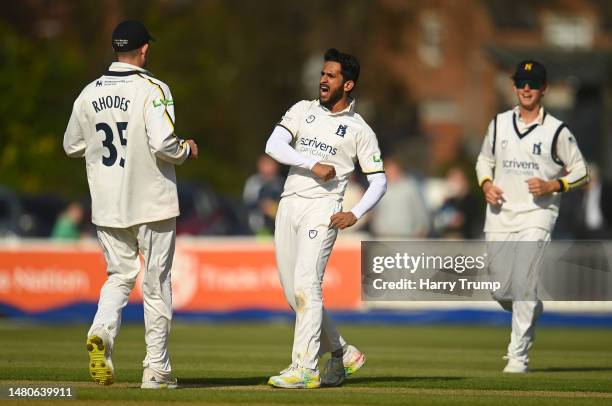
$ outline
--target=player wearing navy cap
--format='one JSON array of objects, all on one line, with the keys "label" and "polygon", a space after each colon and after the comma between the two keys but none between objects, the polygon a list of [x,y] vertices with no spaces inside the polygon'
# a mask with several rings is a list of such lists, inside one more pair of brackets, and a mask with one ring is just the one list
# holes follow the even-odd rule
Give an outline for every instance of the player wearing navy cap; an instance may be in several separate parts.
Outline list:
[{"label": "player wearing navy cap", "polygon": [[547,89],[547,76],[545,67],[537,61],[528,60],[520,63],[512,77],[518,105],[512,109],[495,116],[488,128],[476,166],[478,180],[487,202],[485,232],[489,248],[490,270],[494,278],[502,282],[502,289],[494,293],[494,298],[499,301],[503,308],[512,312],[512,332],[506,355],[507,363],[504,372],[523,373],[528,371],[528,351],[534,340],[535,324],[544,307],[537,296],[538,271],[544,250],[548,242],[559,212],[561,194],[587,182],[588,178],[586,166],[574,136],[563,122],[554,117],[542,107],[542,101]]},{"label": "player wearing navy cap", "polygon": [[168,86],[144,70],[151,37],[142,23],[135,21],[125,21],[118,25],[112,35],[112,44],[117,56],[117,62],[112,63],[108,71],[85,87],[76,100],[64,137],[64,150],[71,157],[85,159],[92,204],[92,221],[97,227],[97,234],[105,255],[108,277],[100,293],[98,308],[87,337],[90,375],[97,383],[108,385],[114,382],[114,370],[111,357],[115,338],[120,328],[122,310],[134,285],[141,266],[140,255],[144,261],[144,274],[142,286],[144,306],[146,352],[141,388],[176,388],[176,380],[172,378],[167,345],[172,315],[171,272],[175,243],[175,219],[179,214],[174,165],[182,164],[187,158],[198,158],[198,149],[195,141],[179,139],[174,130],[174,102]]}]

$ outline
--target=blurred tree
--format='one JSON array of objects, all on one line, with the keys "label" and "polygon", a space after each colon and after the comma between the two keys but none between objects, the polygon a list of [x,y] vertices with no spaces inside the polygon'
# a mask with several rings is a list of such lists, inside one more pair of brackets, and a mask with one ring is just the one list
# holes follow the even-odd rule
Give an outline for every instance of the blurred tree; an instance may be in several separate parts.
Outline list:
[{"label": "blurred tree", "polygon": [[[79,191],[86,187],[85,179],[79,176],[72,176],[78,166],[82,172],[82,165],[66,161],[60,139],[66,119],[65,112],[70,111],[73,97],[77,93],[71,90],[75,81],[82,79],[82,63],[70,48],[65,48],[52,43],[21,35],[10,26],[0,21],[0,58],[3,62],[0,66],[0,86],[3,96],[0,100],[0,119],[2,123],[2,134],[0,134],[0,183],[15,189],[28,192],[53,191],[68,194],[73,194],[75,186]],[[65,181],[71,178],[75,180]]]},{"label": "blurred tree", "polygon": [[249,0],[157,1],[83,0],[79,1],[59,0],[52,2],[28,0],[8,3],[0,16],[0,87],[4,91],[0,106],[0,119],[3,123],[0,139],[0,183],[21,191],[58,193],[66,197],[77,197],[87,194],[86,174],[82,161],[65,158],[62,147],[62,138],[74,100],[85,84],[99,76],[114,59],[109,39],[116,23],[127,18],[143,20],[156,40],[151,46],[149,71],[170,85],[176,104],[177,132],[180,136],[196,138],[201,148],[201,158],[197,164],[179,168],[179,178],[207,182],[219,192],[238,196],[246,179],[254,170],[255,163],[273,126],[293,103],[317,94],[317,81],[310,84],[312,91],[304,92],[303,79],[305,61],[323,54],[325,49],[332,46],[360,56],[363,68],[357,95],[365,107],[370,106],[368,120],[381,121],[390,108],[398,115],[410,101],[404,97],[400,106],[395,95],[402,91],[385,74],[385,68],[378,60],[377,41],[393,38],[396,27],[389,28],[373,20],[382,3],[363,0],[342,0],[332,3],[316,0],[305,3],[295,0],[278,2]]},{"label": "blurred tree", "polygon": [[[198,164],[180,168],[181,175],[210,181],[216,190],[228,193],[239,193],[245,180],[253,170],[256,157],[263,151],[265,141],[271,129],[299,92],[299,80],[304,53],[300,38],[305,28],[303,18],[289,3],[245,1],[208,1],[177,5],[159,3],[159,10],[149,11],[151,31],[160,38],[153,46],[151,70],[169,83],[175,99],[179,134],[196,138],[200,144],[202,156]],[[164,17],[169,14],[173,22],[169,25]]]}]

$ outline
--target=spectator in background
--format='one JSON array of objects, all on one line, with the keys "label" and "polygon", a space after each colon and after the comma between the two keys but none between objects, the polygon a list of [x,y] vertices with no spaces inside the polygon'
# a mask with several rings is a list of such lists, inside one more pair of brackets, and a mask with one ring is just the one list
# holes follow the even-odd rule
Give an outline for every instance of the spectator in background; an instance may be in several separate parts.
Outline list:
[{"label": "spectator in background", "polygon": [[81,227],[84,215],[84,210],[80,203],[76,202],[72,202],[67,207],[59,216],[54,226],[50,237],[55,240],[74,241],[79,240],[81,236]]},{"label": "spectator in background", "polygon": [[436,235],[443,238],[468,239],[478,238],[481,234],[484,220],[482,214],[483,209],[481,201],[475,194],[471,188],[468,178],[464,170],[458,167],[451,167],[447,173],[447,196],[441,207],[434,216],[434,227]]},{"label": "spectator in background", "polygon": [[606,239],[610,238],[610,233],[602,209],[602,182],[598,167],[592,163],[589,166],[589,177],[590,181],[587,185],[584,195],[583,205],[584,215],[584,228],[579,238],[590,239]]},{"label": "spectator in background", "polygon": [[601,184],[601,199],[600,201],[603,218],[607,228],[609,234],[611,234],[612,220],[612,182],[601,177],[601,174],[599,174],[599,181]]},{"label": "spectator in background", "polygon": [[558,239],[573,239],[590,240],[609,239],[611,235],[609,225],[612,220],[610,216],[610,187],[602,179],[597,165],[589,162],[589,182],[585,187],[563,197],[563,202],[560,207],[560,213],[553,235]]},{"label": "spectator in background", "polygon": [[249,227],[254,234],[261,235],[272,235],[274,228],[274,221],[278,205],[283,188],[284,180],[279,174],[279,164],[267,155],[263,154],[257,159],[257,172],[249,177],[245,184],[243,194],[243,201],[247,211],[248,221]]},{"label": "spectator in background", "polygon": [[387,191],[372,213],[370,223],[372,233],[377,237],[396,238],[422,238],[427,236],[430,228],[430,217],[425,205],[419,184],[412,176],[406,176],[397,160],[391,157],[385,159],[385,171],[387,178]]},{"label": "spectator in background", "polygon": [[579,210],[579,222],[578,227],[575,233],[577,239],[610,239],[610,232],[604,214],[602,202],[602,193],[603,185],[599,170],[596,164],[590,162],[589,167],[589,182],[581,195],[581,202]]}]

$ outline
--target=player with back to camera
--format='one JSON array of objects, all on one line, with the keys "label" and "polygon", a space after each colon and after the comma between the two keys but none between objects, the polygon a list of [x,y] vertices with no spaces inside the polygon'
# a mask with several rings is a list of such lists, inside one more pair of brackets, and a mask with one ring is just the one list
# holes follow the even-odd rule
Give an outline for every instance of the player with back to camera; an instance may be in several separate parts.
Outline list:
[{"label": "player with back to camera", "polygon": [[[277,375],[270,378],[268,384],[282,388],[312,388],[341,385],[346,377],[361,368],[365,362],[365,355],[355,347],[348,344],[337,331],[322,303],[322,285],[325,268],[339,230],[350,227],[379,201],[386,189],[386,181],[376,135],[359,114],[355,113],[355,102],[350,96],[357,82],[360,68],[356,57],[331,48],[325,53],[319,86],[319,100],[302,100],[288,110],[274,129],[266,145],[266,152],[280,163],[291,166],[284,188],[275,221],[275,239],[276,259],[280,280],[288,303],[296,313],[296,317],[291,364]],[[349,177],[357,160],[368,178],[369,186],[361,200],[349,211],[342,211],[342,201]],[[327,352],[332,352],[322,377],[319,373],[318,359]]]},{"label": "player with back to camera", "polygon": [[115,373],[111,358],[114,342],[120,327],[122,310],[125,306],[140,269],[139,253],[144,258],[144,275],[142,285],[144,308],[146,353],[141,388],[175,388],[178,384],[171,374],[171,366],[167,347],[172,315],[171,270],[175,247],[175,220],[179,213],[175,171],[175,166],[183,163],[187,158],[198,158],[198,148],[193,140],[184,141],[174,133],[174,103],[168,86],[145,70],[151,36],[141,22],[125,21],[117,25],[112,35],[112,43],[117,59],[103,75],[86,86],[76,100],[64,137],[64,148],[68,156],[85,159],[92,204],[92,221],[97,227],[97,234],[106,259],[108,277],[101,290],[97,311],[87,336],[90,375],[99,384],[108,385],[113,383]]},{"label": "player with back to camera", "polygon": [[519,63],[512,78],[518,105],[512,109],[496,115],[489,125],[476,166],[477,177],[487,203],[485,229],[487,243],[492,254],[489,259],[491,274],[499,276],[503,288],[492,295],[505,309],[512,312],[512,333],[505,358],[508,362],[503,371],[510,373],[524,373],[528,371],[528,351],[534,340],[536,322],[543,309],[542,303],[537,297],[537,277],[543,254],[558,216],[561,194],[588,182],[587,168],[575,138],[565,124],[548,113],[542,106],[542,100],[547,89],[546,69],[538,61],[528,60]]}]

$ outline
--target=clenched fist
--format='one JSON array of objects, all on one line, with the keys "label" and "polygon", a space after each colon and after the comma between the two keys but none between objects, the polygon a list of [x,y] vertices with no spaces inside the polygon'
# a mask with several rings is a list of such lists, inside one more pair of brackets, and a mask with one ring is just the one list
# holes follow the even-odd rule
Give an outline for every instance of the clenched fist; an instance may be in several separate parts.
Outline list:
[{"label": "clenched fist", "polygon": [[559,182],[556,180],[546,181],[539,178],[531,178],[525,181],[528,186],[528,190],[534,197],[538,197],[542,196],[558,191],[560,188]]},{"label": "clenched fist", "polygon": [[189,159],[197,159],[199,154],[198,147],[195,141],[191,139],[190,139],[186,141],[190,147],[190,152]]},{"label": "clenched fist", "polygon": [[337,228],[341,230],[354,225],[357,221],[355,214],[349,211],[350,212],[338,212],[331,216],[330,221],[330,227]]},{"label": "clenched fist", "polygon": [[505,200],[503,197],[503,190],[495,185],[489,179],[484,183],[482,188],[485,196],[485,200],[490,204],[494,206],[500,206]]},{"label": "clenched fist", "polygon": [[316,163],[311,170],[321,181],[325,182],[335,177],[336,175],[335,168],[331,165],[319,163]]}]

